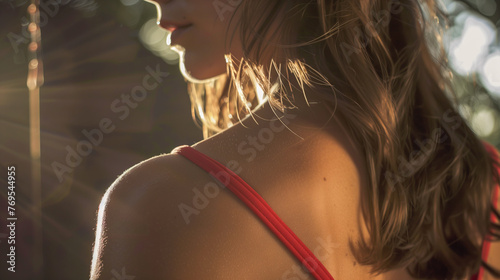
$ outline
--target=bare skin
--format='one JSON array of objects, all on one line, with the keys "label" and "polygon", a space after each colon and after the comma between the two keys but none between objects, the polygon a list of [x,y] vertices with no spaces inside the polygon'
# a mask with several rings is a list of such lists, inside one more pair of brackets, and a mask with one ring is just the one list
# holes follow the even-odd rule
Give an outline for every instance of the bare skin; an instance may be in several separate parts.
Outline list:
[{"label": "bare skin", "polygon": [[[306,271],[300,269],[300,264],[295,258],[249,209],[227,189],[223,189],[204,206],[198,210],[193,203],[196,188],[202,192],[207,184],[215,181],[207,173],[180,155],[168,154],[148,160],[128,170],[108,191],[101,205],[98,230],[91,279],[110,279],[112,270],[120,271],[125,268],[126,273],[140,279],[314,279]],[[237,173],[261,195],[281,218],[317,256],[336,279],[412,279],[404,270],[399,269],[375,276],[370,274],[370,268],[357,263],[349,248],[349,241],[358,239],[364,226],[360,213],[360,192],[367,186],[366,173],[362,156],[339,126],[333,122],[320,130],[321,125],[311,123],[311,113],[289,116],[288,126],[294,133],[276,123],[258,119],[259,125],[249,118],[219,134],[192,146],[198,150],[224,164],[237,162]],[[255,146],[256,155],[241,152],[241,147],[253,147],[242,144],[266,129],[271,130],[271,126],[275,131],[271,142]],[[185,218],[179,209],[181,202],[200,211]],[[255,112],[262,118],[276,118],[267,105]]]}]

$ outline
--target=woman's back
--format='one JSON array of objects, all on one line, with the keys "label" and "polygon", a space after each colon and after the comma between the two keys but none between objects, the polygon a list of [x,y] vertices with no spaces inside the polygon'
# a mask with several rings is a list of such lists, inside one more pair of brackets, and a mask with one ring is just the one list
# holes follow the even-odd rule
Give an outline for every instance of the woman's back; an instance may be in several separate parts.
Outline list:
[{"label": "woman's back", "polygon": [[[121,263],[115,256],[99,256],[100,260],[107,264],[114,263],[125,268],[129,275],[150,275],[162,279],[314,279],[293,255],[251,210],[217,179],[225,180],[224,174],[210,174],[179,154],[173,153],[151,159],[130,169],[109,192],[101,211],[107,211],[107,231],[101,236],[108,252],[124,244],[130,244],[129,248],[121,248],[124,254],[132,254],[142,261],[131,264]],[[370,267],[359,265],[351,252],[349,242],[358,240],[361,234],[367,235],[361,211],[361,192],[367,187],[366,172],[361,155],[339,126],[332,125],[318,131],[288,122],[287,127],[305,138],[300,140],[289,131],[269,122],[261,121],[260,125],[251,124],[247,119],[244,126],[239,124],[224,132],[191,146],[232,170],[256,191],[323,264],[335,279],[413,279],[403,267],[377,275],[370,274]],[[273,131],[272,141],[257,142],[252,139],[268,129]],[[498,250],[494,245],[490,254],[492,264],[498,256]],[[127,236],[116,238],[125,231]]]},{"label": "woman's back", "polygon": [[[295,233],[326,267],[335,279],[412,279],[404,270],[396,271],[374,277],[369,274],[369,268],[358,265],[349,248],[349,240],[356,241],[363,226],[360,205],[360,192],[367,186],[366,175],[359,152],[349,142],[343,133],[329,129],[305,132],[290,127],[306,139],[301,140],[285,129],[274,134],[271,141],[260,141],[252,147],[247,139],[254,137],[258,139],[258,133],[270,128],[267,122],[260,121],[259,127],[251,124],[249,129],[239,126],[192,147],[232,169],[249,185],[259,193],[283,221]],[[212,198],[208,198],[207,206],[197,215],[191,215],[189,221],[201,227],[196,232],[200,242],[193,249],[206,246],[207,250],[198,254],[208,256],[217,251],[221,255],[211,257],[213,265],[207,266],[215,271],[222,268],[218,277],[206,277],[209,279],[314,279],[306,271],[299,268],[300,264],[291,253],[253,213],[227,189]],[[204,177],[205,185],[215,180],[203,171],[198,176]],[[245,147],[256,150],[254,158],[249,150],[247,156],[241,153]],[[202,194],[204,185],[197,184]],[[202,228],[208,224],[218,226],[207,228]],[[289,141],[295,137],[297,141]],[[194,170],[200,168],[193,165]],[[231,278],[229,275],[240,276]],[[248,146],[242,143],[248,142]]]},{"label": "woman's back", "polygon": [[[114,186],[108,201],[114,200],[107,208],[110,223],[119,223],[122,228],[124,219],[128,221],[130,228],[135,228],[139,222],[142,229],[137,235],[128,236],[120,243],[135,244],[130,254],[143,255],[141,265],[129,264],[126,272],[131,275],[141,275],[146,271],[155,271],[155,277],[163,279],[314,279],[292,254],[250,210],[247,206],[226,188],[222,187],[211,175],[178,154],[170,154],[147,161],[129,170],[120,183]],[[349,247],[349,241],[357,241],[363,226],[360,204],[360,193],[366,186],[366,175],[360,154],[338,127],[332,124],[327,129],[315,130],[295,125],[295,120],[288,122],[287,126],[305,139],[300,139],[280,124],[262,121],[257,126],[248,118],[244,126],[239,124],[192,147],[235,171],[241,178],[260,194],[290,229],[294,232],[325,266],[335,279],[413,279],[402,269],[375,276],[369,274],[370,267],[358,265]],[[120,242],[116,237],[108,239],[106,246],[113,246],[113,242]],[[272,131],[273,135],[262,139],[263,131]],[[108,223],[108,233],[113,234],[113,225]],[[143,214],[127,215],[138,210]],[[137,186],[136,180],[141,181],[142,186]],[[155,244],[153,248],[146,244]]]}]

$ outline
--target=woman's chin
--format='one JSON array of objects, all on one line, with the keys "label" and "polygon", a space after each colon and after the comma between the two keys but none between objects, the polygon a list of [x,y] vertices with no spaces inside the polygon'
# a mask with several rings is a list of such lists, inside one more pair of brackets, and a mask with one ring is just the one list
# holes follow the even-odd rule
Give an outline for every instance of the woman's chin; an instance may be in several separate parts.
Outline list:
[{"label": "woman's chin", "polygon": [[180,69],[182,74],[188,81],[196,83],[200,83],[208,81],[215,78],[220,75],[210,75],[199,71],[193,70],[189,70],[189,68],[184,67],[183,68],[184,64],[180,63]]},{"label": "woman's chin", "polygon": [[[197,63],[189,63],[193,61],[193,60],[188,57],[184,53],[181,57],[179,64],[181,72],[184,77],[191,82],[202,82],[213,79],[221,75],[226,73],[226,66],[223,59],[220,63],[212,62],[200,63],[200,61],[195,61]],[[220,64],[222,65],[216,65]]]}]

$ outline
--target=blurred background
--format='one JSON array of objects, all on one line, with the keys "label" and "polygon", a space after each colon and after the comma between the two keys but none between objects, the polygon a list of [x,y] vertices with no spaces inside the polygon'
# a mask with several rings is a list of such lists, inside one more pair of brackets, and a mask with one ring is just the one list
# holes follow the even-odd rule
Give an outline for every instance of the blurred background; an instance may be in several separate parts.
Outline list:
[{"label": "blurred background", "polygon": [[[162,153],[168,153],[176,146],[195,143],[202,140],[202,132],[192,120],[186,85],[178,69],[175,53],[166,51],[166,31],[156,27],[156,10],[153,5],[135,0],[109,1],[79,0],[41,1],[40,10],[41,44],[38,61],[43,64],[44,83],[40,90],[41,162],[41,193],[43,233],[42,243],[36,239],[36,219],[30,215],[34,199],[34,185],[31,181],[29,113],[29,93],[27,85],[28,65],[32,59],[28,8],[30,0],[0,1],[0,176],[2,180],[0,208],[0,279],[88,279],[98,204],[104,192],[116,178],[128,168],[143,160]],[[18,219],[16,227],[16,273],[7,272],[7,229],[5,225],[7,212],[5,176],[9,165],[16,165],[16,215]],[[43,246],[43,271],[37,259],[36,246]],[[153,76],[144,83],[145,76]]]},{"label": "blurred background", "polygon": [[[156,11],[153,5],[137,0],[41,0],[39,26],[41,30],[41,42],[32,37],[33,32],[28,11],[30,0],[0,0],[0,186],[0,279],[88,279],[98,204],[105,190],[124,170],[141,161],[158,154],[170,152],[174,147],[202,140],[202,132],[192,119],[186,85],[178,70],[177,56],[165,46],[166,32],[156,26]],[[480,137],[500,147],[500,46],[499,41],[500,19],[500,2],[496,0],[477,0],[459,1],[445,0],[442,4],[450,14],[450,25],[443,37],[454,79],[454,85],[461,103],[460,111]],[[16,273],[7,272],[8,230],[4,225],[7,218],[7,166],[16,166]],[[33,183],[30,147],[30,126],[30,93],[28,86],[36,90],[36,84],[41,85],[39,90],[41,170],[39,185]],[[37,72],[43,66],[43,78],[27,83],[28,75],[42,74]],[[32,217],[35,201],[41,206],[41,217]],[[120,280],[121,270],[117,268],[117,276],[111,279]],[[43,231],[38,231],[37,220],[43,224]],[[149,75],[154,79],[145,84],[144,78]]]}]

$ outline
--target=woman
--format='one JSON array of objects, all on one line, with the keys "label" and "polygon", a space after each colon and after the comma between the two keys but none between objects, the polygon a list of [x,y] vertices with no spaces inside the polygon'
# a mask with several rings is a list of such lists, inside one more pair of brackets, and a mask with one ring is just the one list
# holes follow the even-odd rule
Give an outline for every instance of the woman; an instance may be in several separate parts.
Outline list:
[{"label": "woman", "polygon": [[443,56],[432,44],[439,38],[437,21],[443,18],[434,1],[396,0],[286,0],[155,0],[161,26],[171,32],[170,43],[181,55],[181,69],[188,80],[194,113],[202,121],[206,139],[194,145],[178,147],[169,154],[155,157],[129,169],[109,188],[100,204],[91,278],[157,279],[468,279],[479,271],[479,278],[498,276],[498,249],[486,241],[499,236],[497,227],[489,217],[494,213],[498,160],[492,147],[481,142],[468,127],[450,100],[451,90]]}]

